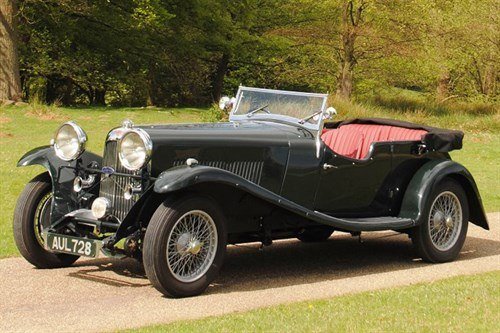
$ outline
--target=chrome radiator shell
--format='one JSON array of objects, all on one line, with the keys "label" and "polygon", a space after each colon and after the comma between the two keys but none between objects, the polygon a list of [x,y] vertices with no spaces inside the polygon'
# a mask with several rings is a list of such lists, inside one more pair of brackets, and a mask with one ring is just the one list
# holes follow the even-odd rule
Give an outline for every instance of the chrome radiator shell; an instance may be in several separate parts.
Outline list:
[{"label": "chrome radiator shell", "polygon": [[[133,206],[134,202],[133,200],[126,200],[124,197],[124,193],[127,186],[133,179],[130,177],[113,174],[104,176],[102,180],[101,180],[99,196],[107,198],[111,202],[112,208],[111,214],[116,217],[121,221],[123,220]],[[132,175],[132,172],[123,167],[119,161],[117,148],[119,144],[115,140],[111,141],[106,141],[103,160],[103,167],[111,167],[118,173]]]}]

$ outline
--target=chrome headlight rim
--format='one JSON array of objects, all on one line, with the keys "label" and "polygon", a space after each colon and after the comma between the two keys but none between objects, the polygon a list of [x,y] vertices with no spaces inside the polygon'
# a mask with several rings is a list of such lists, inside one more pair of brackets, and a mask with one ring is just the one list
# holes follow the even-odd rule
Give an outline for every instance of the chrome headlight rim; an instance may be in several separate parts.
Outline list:
[{"label": "chrome headlight rim", "polygon": [[94,217],[98,219],[101,219],[111,215],[111,211],[112,207],[111,201],[107,198],[103,197],[97,197],[92,203],[91,207],[91,211]]},{"label": "chrome headlight rim", "polygon": [[[138,128],[133,128],[128,131],[119,139],[118,148],[118,155],[120,162],[127,170],[132,171],[137,171],[141,169],[148,164],[151,158],[153,149],[153,143],[148,133],[142,129]],[[140,166],[132,166],[123,154],[122,146],[122,142],[130,135],[134,135],[134,134],[139,136],[143,144],[145,151],[145,157],[143,161]]]},{"label": "chrome headlight rim", "polygon": [[[53,141],[53,145],[56,156],[65,161],[72,161],[78,159],[82,155],[86,148],[86,143],[88,138],[86,132],[78,125],[74,121],[66,122],[59,126],[55,133]],[[57,144],[57,137],[60,132],[65,126],[70,126],[75,131],[78,144],[78,148],[76,152],[71,156],[65,156],[61,149]]]}]

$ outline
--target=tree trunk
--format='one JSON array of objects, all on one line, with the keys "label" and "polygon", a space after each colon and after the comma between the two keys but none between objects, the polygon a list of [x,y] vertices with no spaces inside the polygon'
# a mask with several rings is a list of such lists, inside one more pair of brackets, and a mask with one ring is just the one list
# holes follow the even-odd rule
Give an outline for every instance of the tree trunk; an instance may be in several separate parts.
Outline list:
[{"label": "tree trunk", "polygon": [[353,89],[353,71],[355,64],[354,60],[350,60],[347,58],[341,62],[339,66],[338,82],[337,87],[336,95],[343,99],[350,99]]},{"label": "tree trunk", "polygon": [[495,67],[496,67],[494,62],[492,62],[486,65],[486,67],[484,77],[483,89],[482,93],[485,95],[490,96],[494,96],[497,92],[496,85],[498,81],[498,72]]},{"label": "tree trunk", "polygon": [[104,89],[95,89],[94,92],[94,99],[92,104],[96,106],[104,106],[106,105],[105,98],[106,90]]},{"label": "tree trunk", "polygon": [[449,97],[450,87],[451,78],[450,74],[448,70],[443,70],[440,74],[437,85],[436,94],[436,102],[440,102],[444,100]]},{"label": "tree trunk", "polygon": [[21,99],[21,89],[19,67],[17,29],[17,0],[1,0],[0,3],[0,101],[5,100],[12,100],[16,101]]},{"label": "tree trunk", "polygon": [[51,76],[48,76],[46,80],[46,88],[45,99],[44,103],[51,104],[57,101],[58,97],[58,91],[57,93],[58,84],[58,80]]},{"label": "tree trunk", "polygon": [[342,10],[340,39],[339,56],[339,71],[337,77],[337,88],[336,95],[341,98],[345,99],[349,99],[353,91],[353,85],[354,69],[356,65],[355,43],[358,36],[358,32],[359,26],[362,22],[362,17],[366,4],[363,0],[355,9],[353,1],[346,1],[343,5]]},{"label": "tree trunk", "polygon": [[148,84],[147,91],[147,100],[146,102],[147,106],[156,106],[157,104],[157,87],[155,73],[155,68],[154,66],[150,64],[148,71],[147,86]]},{"label": "tree trunk", "polygon": [[61,101],[63,105],[70,105],[74,104],[73,95],[72,96],[73,88],[73,81],[69,78],[65,78],[64,81],[64,89],[62,95]]},{"label": "tree trunk", "polygon": [[215,72],[212,87],[212,96],[213,100],[217,102],[221,98],[223,87],[224,79],[227,71],[230,58],[229,54],[223,53],[220,59]]}]

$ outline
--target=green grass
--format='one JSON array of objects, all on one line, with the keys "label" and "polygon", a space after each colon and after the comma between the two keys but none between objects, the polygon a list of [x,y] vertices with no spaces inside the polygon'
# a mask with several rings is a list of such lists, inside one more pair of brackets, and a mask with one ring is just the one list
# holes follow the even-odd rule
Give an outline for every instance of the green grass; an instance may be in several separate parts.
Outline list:
[{"label": "green grass", "polygon": [[[208,111],[204,109],[118,108],[58,108],[39,105],[32,105],[25,107],[0,107],[0,183],[2,187],[2,196],[0,202],[0,258],[18,254],[12,235],[12,216],[17,198],[25,184],[36,175],[44,170],[40,167],[17,168],[16,163],[24,153],[35,147],[48,144],[59,124],[68,120],[74,120],[84,128],[89,136],[88,149],[98,153],[102,153],[104,140],[108,131],[113,127],[120,125],[126,117],[137,123],[157,123],[196,122],[207,118],[203,116]],[[466,132],[464,150],[451,153],[453,157],[470,169],[478,184],[487,211],[500,211],[500,123],[500,114],[497,112],[485,114],[469,114],[455,110],[440,114],[433,114],[423,110],[411,110],[389,109],[383,106],[366,106],[338,101],[333,101],[339,112],[338,118],[363,117],[385,117],[401,119],[437,126],[460,129]]]},{"label": "green grass", "polygon": [[125,331],[142,333],[159,332],[294,332],[500,332],[500,271],[480,275],[456,277],[435,282],[371,292],[342,296],[327,300],[312,301],[283,305],[223,316],[191,321],[186,321]]}]

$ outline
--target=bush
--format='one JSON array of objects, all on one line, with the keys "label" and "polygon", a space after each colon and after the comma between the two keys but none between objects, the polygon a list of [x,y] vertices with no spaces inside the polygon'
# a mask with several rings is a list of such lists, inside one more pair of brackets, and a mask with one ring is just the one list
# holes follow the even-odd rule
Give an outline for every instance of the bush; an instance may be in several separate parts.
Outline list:
[{"label": "bush", "polygon": [[479,115],[488,115],[492,116],[498,113],[499,111],[498,103],[481,101],[462,101],[450,100],[439,103],[424,97],[417,97],[401,95],[388,96],[384,95],[376,95],[366,101],[373,106],[378,106],[388,110],[391,110],[410,113],[416,113],[424,111],[436,116],[443,115],[464,114],[481,116]]},{"label": "bush", "polygon": [[229,115],[226,111],[222,110],[218,107],[218,104],[212,104],[212,106],[206,111],[202,113],[201,120],[204,122],[216,122],[227,121],[229,117]]}]

